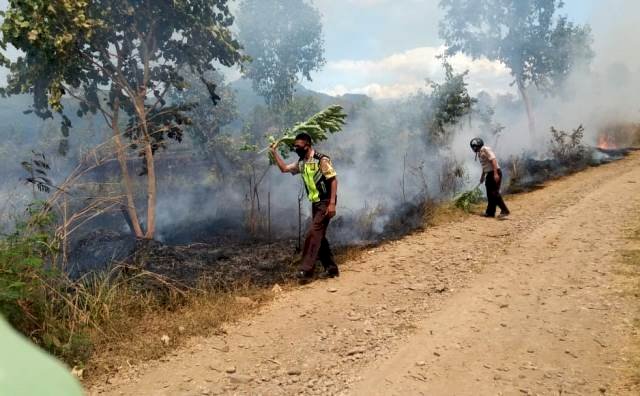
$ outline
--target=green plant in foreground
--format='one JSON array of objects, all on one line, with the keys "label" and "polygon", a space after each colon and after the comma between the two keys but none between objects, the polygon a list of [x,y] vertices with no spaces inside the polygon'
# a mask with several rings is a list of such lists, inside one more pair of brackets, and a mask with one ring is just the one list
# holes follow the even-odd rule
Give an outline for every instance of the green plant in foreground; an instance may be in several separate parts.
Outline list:
[{"label": "green plant in foreground", "polygon": [[0,313],[4,314],[14,326],[24,329],[31,328],[37,314],[37,302],[42,296],[38,294],[42,280],[50,275],[53,271],[45,268],[45,259],[55,253],[57,245],[49,229],[53,220],[51,215],[46,211],[42,210],[41,204],[34,204],[28,208],[29,217],[27,221],[17,224],[16,231],[0,241]]},{"label": "green plant in foreground", "polygon": [[59,251],[59,241],[54,235],[55,218],[44,203],[37,202],[29,206],[25,220],[17,224],[15,232],[0,239],[0,314],[4,316],[13,327],[47,350],[72,364],[81,363],[87,359],[92,349],[86,330],[91,320],[80,308],[77,303],[78,289],[55,264]]},{"label": "green plant in foreground", "polygon": [[471,211],[472,206],[481,202],[483,198],[482,190],[478,186],[474,189],[466,192],[458,196],[455,200],[455,206],[458,208],[463,210],[468,213]]}]

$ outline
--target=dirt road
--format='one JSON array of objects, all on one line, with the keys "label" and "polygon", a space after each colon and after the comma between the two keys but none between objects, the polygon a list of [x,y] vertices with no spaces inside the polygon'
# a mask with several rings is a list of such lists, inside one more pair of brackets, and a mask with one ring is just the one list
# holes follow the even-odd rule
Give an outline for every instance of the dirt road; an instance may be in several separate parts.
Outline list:
[{"label": "dirt road", "polygon": [[640,224],[640,152],[627,159],[548,184],[546,188],[508,200],[514,216],[506,222],[475,217],[430,229],[368,252],[362,259],[348,264],[340,280],[318,283],[282,293],[257,315],[230,326],[218,337],[194,340],[190,346],[161,361],[127,369],[103,385],[93,388],[91,394],[138,395],[276,394],[435,395],[570,395],[636,395],[640,390],[633,382],[633,361],[639,339],[634,323],[640,317],[637,282],[622,271],[621,250],[640,248],[637,241],[627,238]]}]

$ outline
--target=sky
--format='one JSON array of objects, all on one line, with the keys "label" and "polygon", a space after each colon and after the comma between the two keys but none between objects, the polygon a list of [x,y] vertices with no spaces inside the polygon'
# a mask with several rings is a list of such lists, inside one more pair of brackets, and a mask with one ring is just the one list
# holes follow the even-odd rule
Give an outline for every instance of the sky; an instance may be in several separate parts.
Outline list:
[{"label": "sky", "polygon": [[[438,23],[441,17],[437,0],[313,0],[323,16],[326,56],[327,63],[321,71],[313,74],[313,81],[304,83],[305,87],[329,94],[363,93],[379,99],[397,98],[426,87],[426,79],[438,80],[443,77],[441,61],[436,58],[444,49],[442,41],[438,36]],[[596,63],[605,59],[610,62],[619,56],[621,61],[634,63],[630,69],[640,68],[640,59],[627,60],[628,51],[620,47],[635,44],[634,53],[640,46],[640,34],[629,34],[629,30],[637,32],[636,22],[627,17],[637,11],[640,0],[565,0],[565,7],[561,12],[577,23],[589,23],[594,31],[596,53],[600,55]],[[471,93],[476,93],[483,90],[493,93],[513,92],[509,70],[500,64],[486,60],[473,61],[460,54],[451,61],[457,71],[469,70],[469,81]],[[7,0],[0,0],[0,9],[6,8]],[[628,27],[619,21],[630,20]],[[228,76],[238,76],[237,72],[230,72]],[[0,71],[0,79],[4,79],[4,73]]]},{"label": "sky", "polygon": [[[314,0],[323,16],[327,64],[322,71],[313,75],[313,81],[303,83],[310,88],[330,94],[364,93],[377,98],[394,98],[408,94],[426,86],[426,79],[437,80],[443,78],[441,63],[436,57],[444,51],[442,40],[438,36],[438,24],[442,14],[438,6],[439,0]],[[475,93],[484,90],[494,93],[512,92],[509,70],[502,65],[485,60],[473,61],[463,56],[456,56],[451,63],[459,71],[469,70],[470,90]],[[580,23],[592,23],[598,18],[595,12],[605,0],[567,0],[563,13],[568,15],[570,20]],[[607,0],[607,3],[630,3],[638,0]]]}]

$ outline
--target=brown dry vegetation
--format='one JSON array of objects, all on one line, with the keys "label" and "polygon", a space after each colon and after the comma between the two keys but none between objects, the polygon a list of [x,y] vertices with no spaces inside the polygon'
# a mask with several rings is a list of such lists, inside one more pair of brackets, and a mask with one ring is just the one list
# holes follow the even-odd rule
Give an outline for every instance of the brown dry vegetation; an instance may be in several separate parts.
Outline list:
[{"label": "brown dry vegetation", "polygon": [[[166,292],[160,294],[149,291],[143,293],[135,292],[130,283],[123,283],[108,291],[108,296],[102,296],[103,306],[109,316],[102,319],[103,326],[92,330],[89,335],[89,341],[93,346],[93,355],[86,364],[85,379],[87,383],[94,383],[107,374],[111,374],[136,363],[159,359],[188,344],[190,340],[224,331],[224,324],[233,322],[255,311],[273,298],[277,292],[265,286],[260,287],[246,282],[224,291],[215,291],[203,284],[196,288],[178,290],[168,286]],[[431,201],[426,203],[424,219],[425,226],[434,226],[458,221],[471,215],[456,208],[451,203],[437,204]],[[341,266],[361,259],[372,246],[342,247],[336,251],[336,260]],[[297,286],[291,281],[277,286],[284,290]],[[169,343],[161,341],[164,335],[169,337]],[[99,294],[100,287],[95,287],[93,294]]]},{"label": "brown dry vegetation", "polygon": [[612,124],[604,128],[602,136],[603,136],[609,139],[619,147],[640,147],[640,124],[634,123],[622,123],[618,124]]},{"label": "brown dry vegetation", "polygon": [[161,358],[175,349],[185,345],[192,337],[206,336],[220,332],[222,324],[232,322],[255,310],[261,305],[270,300],[275,293],[271,291],[244,285],[232,291],[220,292],[194,289],[184,293],[170,302],[162,301],[149,292],[143,296],[132,294],[130,289],[124,288],[117,292],[111,308],[116,311],[106,330],[92,332],[90,337],[94,344],[95,353],[87,365],[87,381],[94,381],[106,373],[113,373],[131,364]]}]

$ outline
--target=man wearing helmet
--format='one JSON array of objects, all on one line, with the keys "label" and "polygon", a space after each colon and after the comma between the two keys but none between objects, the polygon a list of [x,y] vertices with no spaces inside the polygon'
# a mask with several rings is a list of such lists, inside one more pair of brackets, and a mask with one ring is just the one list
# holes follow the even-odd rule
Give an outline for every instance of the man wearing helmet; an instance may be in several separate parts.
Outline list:
[{"label": "man wearing helmet", "polygon": [[474,138],[470,144],[472,149],[476,154],[476,159],[479,159],[482,166],[482,174],[480,183],[485,183],[487,192],[488,204],[485,214],[486,217],[495,217],[497,207],[500,207],[501,211],[499,218],[506,218],[510,213],[501,195],[500,191],[502,179],[502,172],[499,166],[496,156],[490,147],[484,145],[484,141],[479,138]]}]

